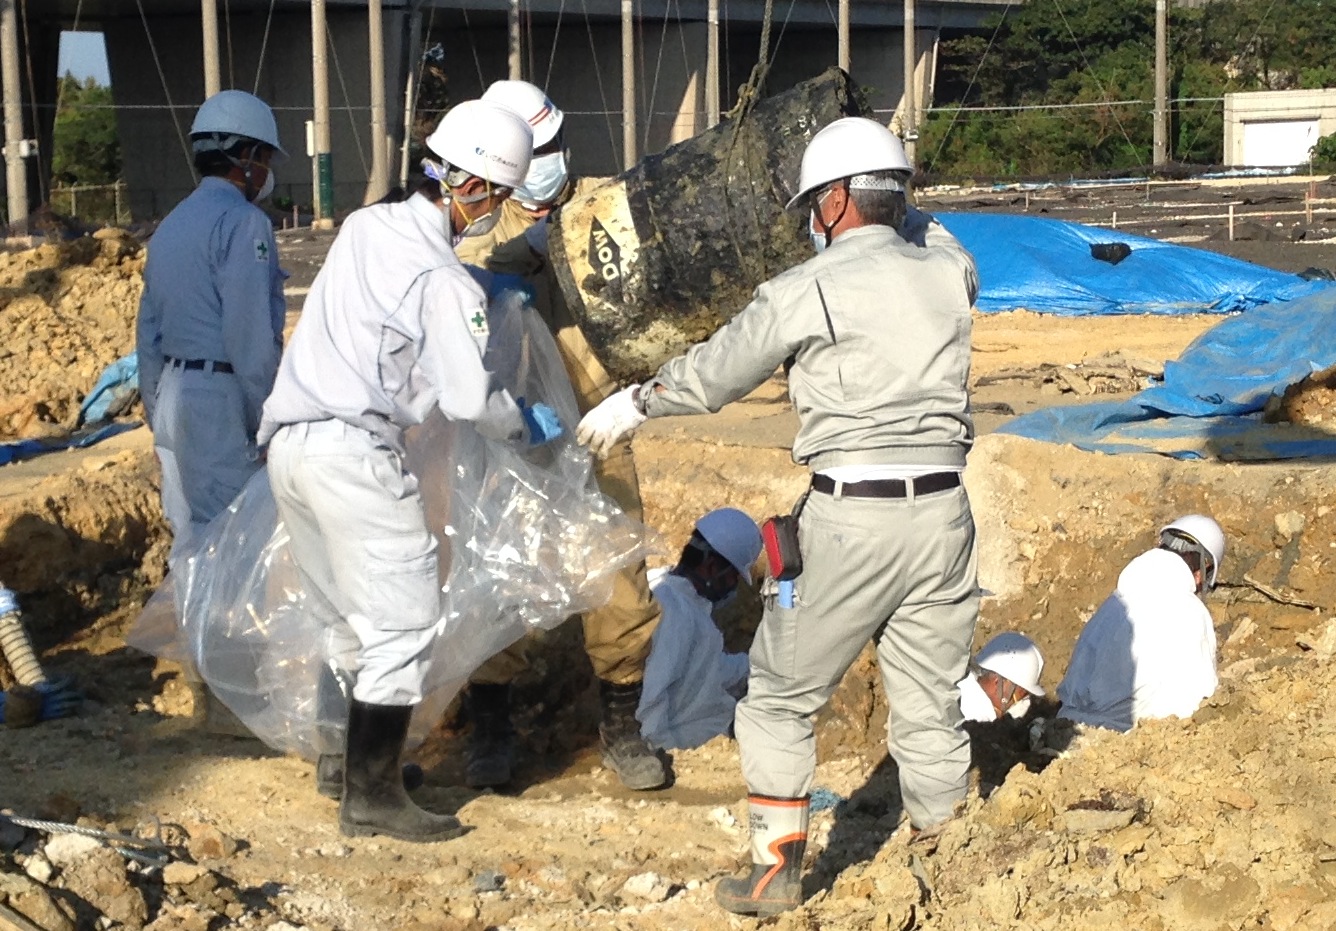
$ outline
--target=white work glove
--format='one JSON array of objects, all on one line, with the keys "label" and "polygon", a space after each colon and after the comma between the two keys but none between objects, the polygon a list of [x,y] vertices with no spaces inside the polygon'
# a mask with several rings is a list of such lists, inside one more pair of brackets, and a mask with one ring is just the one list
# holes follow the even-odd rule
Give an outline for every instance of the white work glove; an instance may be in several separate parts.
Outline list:
[{"label": "white work glove", "polygon": [[634,397],[640,386],[633,385],[611,395],[586,414],[577,426],[576,437],[578,442],[588,447],[600,458],[606,458],[616,444],[640,426],[648,418],[639,410]]},{"label": "white work glove", "polygon": [[550,228],[550,216],[546,216],[539,221],[533,224],[525,231],[524,235],[527,245],[534,254],[544,259],[548,257],[548,236]]}]

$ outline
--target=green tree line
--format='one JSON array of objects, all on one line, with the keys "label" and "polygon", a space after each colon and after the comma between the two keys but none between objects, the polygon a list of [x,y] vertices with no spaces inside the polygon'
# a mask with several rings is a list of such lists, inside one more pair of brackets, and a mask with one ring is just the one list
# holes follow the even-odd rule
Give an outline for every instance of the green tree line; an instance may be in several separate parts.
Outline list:
[{"label": "green tree line", "polygon": [[[940,177],[1034,176],[1141,169],[1151,163],[1153,126],[1151,111],[1154,88],[1154,0],[1030,0],[993,17],[985,33],[943,41],[939,54],[937,106],[1031,107],[1078,103],[1078,108],[930,113],[922,128],[918,157],[926,170]],[[1217,99],[1227,92],[1336,87],[1336,3],[1331,0],[1217,0],[1196,8],[1169,6],[1169,95],[1171,102],[1169,141],[1172,161],[1215,166],[1223,162],[1223,103]],[[1112,101],[1145,101],[1120,106]]]},{"label": "green tree line", "polygon": [[90,77],[81,81],[68,72],[60,80],[58,111],[55,118],[52,163],[53,176],[58,185],[100,185],[113,183],[119,179],[122,165],[111,89]]}]

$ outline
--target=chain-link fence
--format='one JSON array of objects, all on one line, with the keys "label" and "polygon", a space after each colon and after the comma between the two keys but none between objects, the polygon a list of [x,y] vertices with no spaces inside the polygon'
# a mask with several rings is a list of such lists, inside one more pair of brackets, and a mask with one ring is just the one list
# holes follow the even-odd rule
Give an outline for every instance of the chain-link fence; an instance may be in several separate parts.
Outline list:
[{"label": "chain-link fence", "polygon": [[59,214],[76,218],[85,222],[99,222],[118,226],[129,222],[131,216],[127,187],[124,182],[119,181],[110,185],[88,185],[56,186],[51,189],[50,202],[52,210]]}]

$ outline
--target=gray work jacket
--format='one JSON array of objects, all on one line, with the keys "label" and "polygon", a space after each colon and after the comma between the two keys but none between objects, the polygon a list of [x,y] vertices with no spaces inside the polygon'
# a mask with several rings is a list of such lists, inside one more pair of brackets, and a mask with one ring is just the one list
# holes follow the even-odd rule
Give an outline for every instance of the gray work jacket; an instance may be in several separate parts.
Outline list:
[{"label": "gray work jacket", "polygon": [[952,235],[925,214],[913,210],[904,228],[911,242],[887,226],[866,226],[843,233],[823,252],[758,287],[750,304],[705,342],[663,365],[642,391],[649,416],[713,412],[753,391],[782,364],[788,368],[789,392],[801,423],[793,447],[793,460],[816,470],[847,464],[920,465],[962,468],[974,435],[967,390],[971,345],[971,308],[979,287],[974,260]]}]

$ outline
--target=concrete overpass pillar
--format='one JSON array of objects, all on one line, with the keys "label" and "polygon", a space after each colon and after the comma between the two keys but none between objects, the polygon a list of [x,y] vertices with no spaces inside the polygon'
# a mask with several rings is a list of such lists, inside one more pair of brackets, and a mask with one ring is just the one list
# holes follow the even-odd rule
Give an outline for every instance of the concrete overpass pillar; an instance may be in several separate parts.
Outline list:
[{"label": "concrete overpass pillar", "polygon": [[390,188],[389,139],[387,134],[385,50],[383,28],[383,14],[381,0],[368,0],[368,34],[370,78],[369,88],[370,96],[371,161],[365,203],[377,202],[388,193]]},{"label": "concrete overpass pillar", "polygon": [[221,77],[217,9],[217,0],[201,0],[204,89],[204,95],[206,99],[218,93],[221,89]]},{"label": "concrete overpass pillar", "polygon": [[327,25],[325,0],[313,0],[311,9],[314,152],[313,178],[315,213],[312,226],[317,229],[333,229],[333,172],[330,133],[330,112],[327,55]]},{"label": "concrete overpass pillar", "polygon": [[4,145],[8,217],[13,235],[22,236],[27,235],[29,210],[27,168],[25,161],[27,150],[22,109],[22,90],[16,0],[0,0],[0,72],[3,82]]}]

